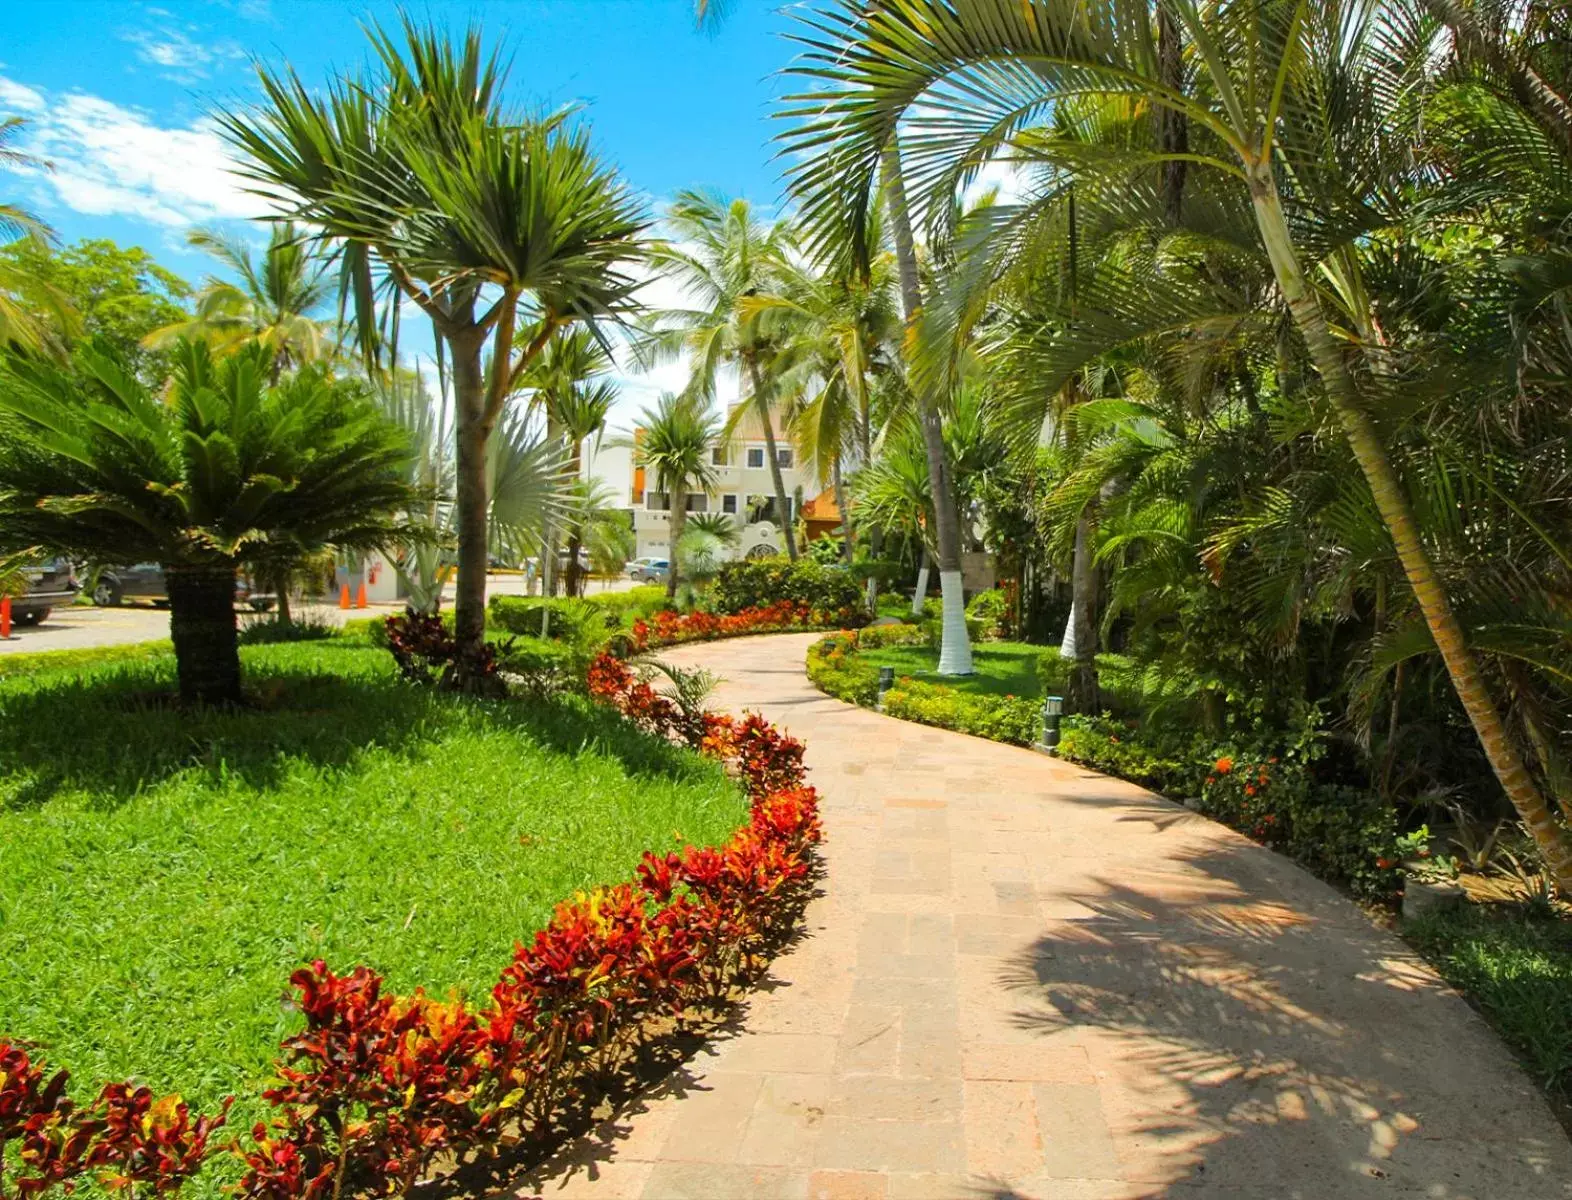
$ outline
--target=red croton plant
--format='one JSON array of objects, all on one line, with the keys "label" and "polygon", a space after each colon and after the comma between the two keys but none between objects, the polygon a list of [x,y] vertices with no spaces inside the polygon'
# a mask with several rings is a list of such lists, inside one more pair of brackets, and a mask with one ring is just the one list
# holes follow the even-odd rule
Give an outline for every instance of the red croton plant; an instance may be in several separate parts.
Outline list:
[{"label": "red croton plant", "polygon": [[[609,1074],[694,1006],[713,1006],[758,971],[772,942],[794,917],[821,833],[815,791],[804,784],[803,746],[756,715],[688,714],[608,653],[588,669],[589,693],[653,734],[683,743],[735,770],[751,800],[751,819],[725,846],[643,856],[634,881],[574,895],[529,944],[520,944],[485,1003],[439,1002],[421,992],[397,997],[365,966],[340,975],[319,960],[291,977],[306,1027],[284,1041],[278,1084],[264,1094],[276,1113],[232,1149],[244,1160],[238,1195],[276,1200],[405,1194],[434,1167],[522,1141],[542,1141],[602,1092]],[[69,1190],[85,1175],[126,1193],[173,1191],[200,1166],[227,1111],[194,1119],[178,1097],[155,1098],[146,1089],[111,1083],[91,1106],[78,1110],[67,1097],[65,1073],[50,1075],[25,1046],[0,1040],[0,1173],[0,1197],[32,1197],[56,1187]],[[778,605],[750,614],[665,625],[655,638],[683,640],[797,624],[801,614]]]}]

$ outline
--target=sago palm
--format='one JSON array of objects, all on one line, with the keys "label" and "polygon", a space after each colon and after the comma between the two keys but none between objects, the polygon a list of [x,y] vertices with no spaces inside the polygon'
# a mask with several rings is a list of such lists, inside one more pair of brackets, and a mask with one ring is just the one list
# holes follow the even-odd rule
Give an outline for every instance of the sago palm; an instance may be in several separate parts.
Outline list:
[{"label": "sago palm", "polygon": [[175,368],[167,398],[150,391],[121,364],[91,349],[80,353],[76,373],[38,362],[12,361],[0,379],[0,547],[11,552],[33,546],[100,562],[159,562],[166,578],[181,700],[190,704],[237,704],[242,698],[234,604],[237,569],[268,571],[330,545],[352,550],[375,548],[409,532],[403,516],[413,501],[405,473],[409,450],[405,435],[383,417],[361,386],[310,368],[269,387],[267,356],[256,348],[217,362],[203,342],[183,342],[173,348]]}]

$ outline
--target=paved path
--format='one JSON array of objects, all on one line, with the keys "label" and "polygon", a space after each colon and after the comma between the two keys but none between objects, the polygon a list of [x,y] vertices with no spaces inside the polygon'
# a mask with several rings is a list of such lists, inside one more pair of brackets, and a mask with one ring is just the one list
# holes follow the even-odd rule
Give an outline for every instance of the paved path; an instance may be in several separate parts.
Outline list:
[{"label": "paved path", "polygon": [[718,1041],[654,1094],[568,1151],[519,1194],[552,1197],[754,1197],[1100,1200],[1152,1197],[1268,1200],[1423,1197],[1429,1200],[1561,1200],[1572,1195],[1572,1146],[1530,1083],[1482,1022],[1401,943],[1288,861],[1142,790],[1030,752],[885,718],[826,699],[809,686],[800,667],[809,637],[783,635],[669,651],[670,659],[721,673],[718,707],[758,710],[806,740],[812,780],[825,794],[827,880],[808,914],[809,937],[778,961],[732,1037]]}]

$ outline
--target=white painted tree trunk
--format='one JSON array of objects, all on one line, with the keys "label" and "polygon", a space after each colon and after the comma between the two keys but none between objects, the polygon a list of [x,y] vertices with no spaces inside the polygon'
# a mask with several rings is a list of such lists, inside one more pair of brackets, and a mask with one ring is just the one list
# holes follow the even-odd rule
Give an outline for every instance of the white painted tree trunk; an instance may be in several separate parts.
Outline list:
[{"label": "white painted tree trunk", "polygon": [[1061,642],[1060,653],[1061,660],[1068,663],[1073,661],[1076,657],[1077,647],[1075,632],[1077,613],[1073,601],[1072,606],[1067,620],[1063,637]]},{"label": "white painted tree trunk", "polygon": [[928,589],[930,570],[928,558],[925,552],[919,571],[911,605],[911,615],[920,618],[923,614],[924,605]]},{"label": "white painted tree trunk", "polygon": [[939,675],[960,676],[973,674],[972,653],[966,624],[962,576],[960,571],[940,571],[940,579],[942,600],[942,640],[938,671]]}]

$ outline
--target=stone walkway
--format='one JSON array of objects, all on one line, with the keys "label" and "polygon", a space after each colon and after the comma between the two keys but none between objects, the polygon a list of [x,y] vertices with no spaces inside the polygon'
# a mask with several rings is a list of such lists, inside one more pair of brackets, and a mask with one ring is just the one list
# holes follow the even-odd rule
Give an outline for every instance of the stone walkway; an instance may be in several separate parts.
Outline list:
[{"label": "stone walkway", "polygon": [[1572,1195],[1572,1146],[1532,1085],[1478,1017],[1395,938],[1373,927],[1351,904],[1280,857],[1138,788],[1026,751],[882,717],[820,696],[801,670],[809,636],[774,636],[685,648],[666,657],[720,673],[717,708],[758,710],[807,742],[811,780],[824,793],[826,882],[808,914],[809,936],[778,961],[731,1036],[713,1044],[653,1094],[569,1149],[518,1194],[556,1199],[709,1198],[1125,1200],[1140,1197],[1332,1200],[1369,1197],[1498,1200],[1564,1200]]}]

